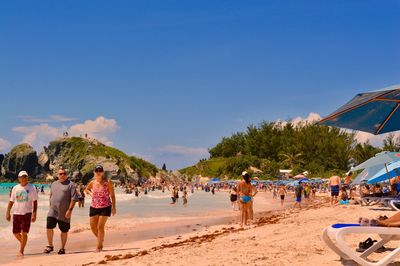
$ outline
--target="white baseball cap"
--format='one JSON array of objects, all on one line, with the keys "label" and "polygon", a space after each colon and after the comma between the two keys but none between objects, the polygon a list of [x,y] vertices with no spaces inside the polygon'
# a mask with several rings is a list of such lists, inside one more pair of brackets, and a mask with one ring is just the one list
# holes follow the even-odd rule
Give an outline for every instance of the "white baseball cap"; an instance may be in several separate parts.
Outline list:
[{"label": "white baseball cap", "polygon": [[247,171],[243,171],[242,174],[242,176],[244,176],[248,174],[248,172]]},{"label": "white baseball cap", "polygon": [[28,173],[25,171],[20,171],[18,175],[18,177],[27,176],[28,176]]}]

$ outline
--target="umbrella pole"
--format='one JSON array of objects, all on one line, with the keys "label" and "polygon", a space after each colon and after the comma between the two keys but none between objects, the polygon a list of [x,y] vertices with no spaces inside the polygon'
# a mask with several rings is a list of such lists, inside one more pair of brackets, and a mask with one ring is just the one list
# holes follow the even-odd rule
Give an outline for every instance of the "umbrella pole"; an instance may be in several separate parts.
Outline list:
[{"label": "umbrella pole", "polygon": [[390,186],[390,176],[387,166],[386,162],[385,164],[385,168],[388,176],[389,184]]}]

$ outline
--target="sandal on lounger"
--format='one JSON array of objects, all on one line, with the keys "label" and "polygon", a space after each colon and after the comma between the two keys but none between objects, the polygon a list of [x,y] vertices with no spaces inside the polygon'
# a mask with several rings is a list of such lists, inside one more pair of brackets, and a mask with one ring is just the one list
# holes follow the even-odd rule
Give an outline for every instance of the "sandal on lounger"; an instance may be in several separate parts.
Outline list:
[{"label": "sandal on lounger", "polygon": [[44,253],[47,254],[52,253],[50,252],[54,251],[54,247],[52,246],[46,246],[45,250],[44,248]]}]

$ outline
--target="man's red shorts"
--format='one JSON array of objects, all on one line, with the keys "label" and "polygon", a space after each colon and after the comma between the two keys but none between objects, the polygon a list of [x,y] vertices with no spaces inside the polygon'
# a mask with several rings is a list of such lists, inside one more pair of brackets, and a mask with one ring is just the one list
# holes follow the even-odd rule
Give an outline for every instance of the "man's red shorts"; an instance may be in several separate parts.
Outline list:
[{"label": "man's red shorts", "polygon": [[16,234],[23,232],[28,233],[29,233],[31,222],[31,218],[32,214],[30,213],[28,213],[24,215],[13,215],[13,233]]}]

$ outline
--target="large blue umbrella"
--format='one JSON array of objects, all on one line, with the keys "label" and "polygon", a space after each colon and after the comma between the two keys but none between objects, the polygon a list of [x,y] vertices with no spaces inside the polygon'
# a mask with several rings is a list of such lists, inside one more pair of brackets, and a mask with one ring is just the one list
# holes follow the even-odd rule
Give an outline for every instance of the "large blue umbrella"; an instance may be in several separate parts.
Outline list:
[{"label": "large blue umbrella", "polygon": [[320,121],[320,123],[330,126],[352,129],[371,133],[376,135],[394,131],[400,130],[400,83],[380,90],[357,94],[353,99],[333,113]]},{"label": "large blue umbrella", "polygon": [[382,170],[385,170],[386,172],[386,168],[382,165],[379,165],[368,168],[365,168],[352,182],[352,184],[358,185],[359,184],[367,181],[377,174],[379,172]]},{"label": "large blue umbrella", "polygon": [[355,167],[350,170],[355,171],[356,171],[377,166],[379,166],[381,170],[385,164],[396,161],[400,161],[400,153],[398,152],[392,152],[385,151],[378,153],[373,157],[372,157],[366,161]]},{"label": "large blue umbrella", "polygon": [[393,178],[399,175],[400,175],[400,162],[398,161],[386,165],[388,166],[382,169],[368,180],[367,183],[370,184],[378,183],[384,181],[388,180],[389,178]]}]

